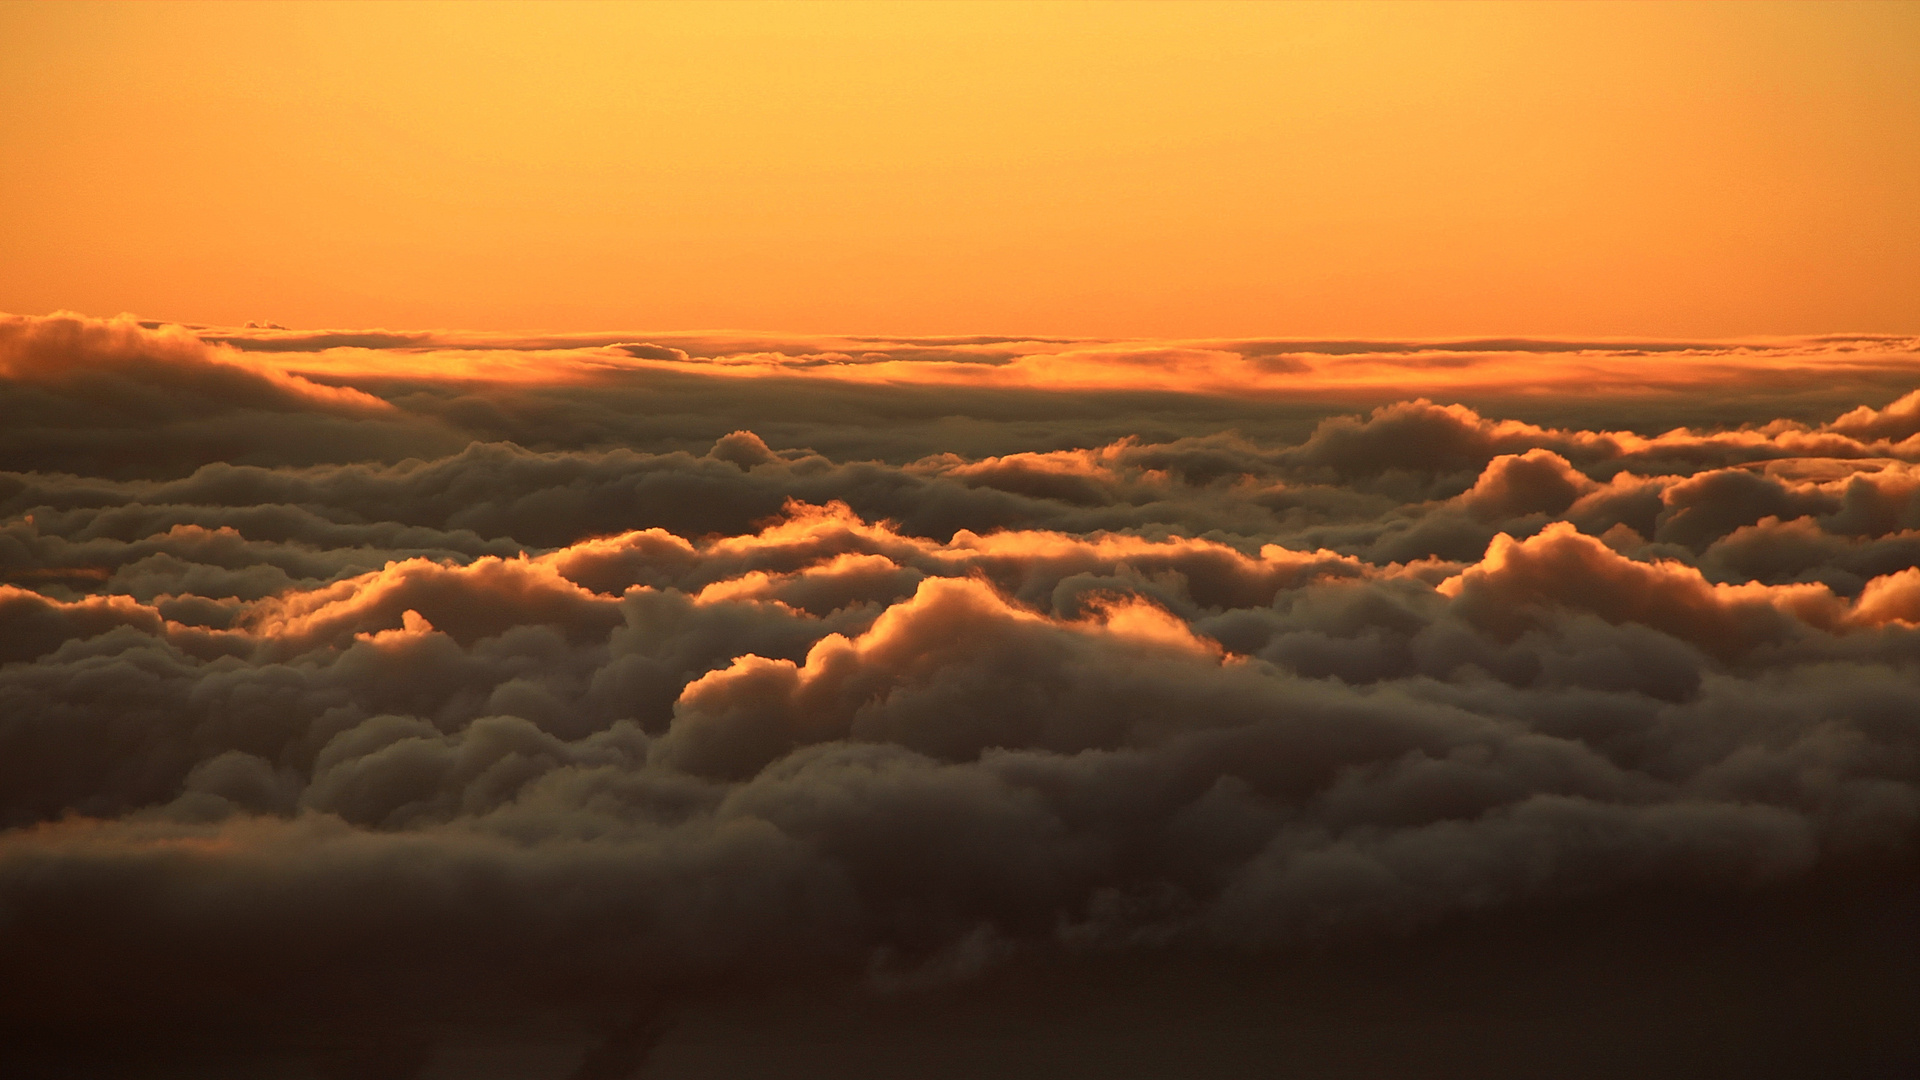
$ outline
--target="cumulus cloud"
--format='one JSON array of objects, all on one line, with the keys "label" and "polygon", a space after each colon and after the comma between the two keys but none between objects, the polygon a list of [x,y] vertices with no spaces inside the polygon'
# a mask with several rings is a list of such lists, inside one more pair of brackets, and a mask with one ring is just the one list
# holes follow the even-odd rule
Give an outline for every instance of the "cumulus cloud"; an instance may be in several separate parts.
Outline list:
[{"label": "cumulus cloud", "polygon": [[[1632,411],[1589,426],[1505,418],[1431,399],[1304,407],[1279,427],[1221,422],[1256,411],[1221,394],[1156,427],[1055,408],[1062,383],[1159,395],[1161,376],[1261,361],[1289,378],[1465,354],[1477,371],[1505,356],[1553,354],[1604,366],[1657,348],[1701,371],[1790,368],[1785,345],[1760,357],[1708,345],[1552,343],[1041,343],[998,340],[775,342],[665,335],[541,339],[169,329],[64,316],[7,321],[0,338],[10,417],[0,491],[0,961],[9,1040],[51,1063],[100,1017],[146,1039],[155,1061],[300,1060],[340,1075],[426,1075],[449,1019],[553,1023],[573,1041],[555,1075],[633,1076],[686,1002],[731,1000],[743,985],[858,983],[883,996],[943,993],[1039,955],[1147,965],[1171,957],[1296,957],[1630,901],[1657,912],[1823,888],[1855,871],[1907,883],[1920,811],[1920,515],[1912,403],[1653,430]],[[702,403],[682,427],[622,428],[594,396]],[[865,409],[879,450],[860,456],[780,436],[854,426]],[[435,377],[411,363],[452,348],[493,358]],[[220,1050],[178,1034],[217,1013]],[[741,425],[786,394],[784,428]],[[307,357],[310,378],[257,357]],[[565,379],[526,377],[557,352]]]},{"label": "cumulus cloud", "polygon": [[0,316],[0,467],[104,475],[154,475],[185,471],[210,460],[246,460],[273,464],[330,459],[348,445],[378,455],[444,452],[454,446],[448,432],[428,430],[373,393],[314,381],[177,328],[147,329],[129,318],[102,321],[63,313],[43,318]]}]

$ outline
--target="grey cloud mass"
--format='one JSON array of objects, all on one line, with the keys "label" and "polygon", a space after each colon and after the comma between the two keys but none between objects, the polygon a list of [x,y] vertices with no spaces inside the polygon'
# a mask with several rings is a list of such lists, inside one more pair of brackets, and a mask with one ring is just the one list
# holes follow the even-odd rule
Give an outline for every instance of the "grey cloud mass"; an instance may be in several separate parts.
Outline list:
[{"label": "grey cloud mass", "polygon": [[[998,367],[1079,343],[743,339],[660,334],[521,340],[425,334],[215,331],[59,316],[0,325],[0,1041],[11,1075],[632,1077],[725,1075],[1910,1076],[1919,1065],[1920,875],[1920,413],[1909,341],[1816,342],[1875,356],[1822,385],[1775,365],[1729,381],[1724,401],[1486,389],[1472,406],[1438,394],[1233,395],[1099,384],[1088,389],[723,371],[745,354]],[[1209,352],[1321,365],[1353,356],[1667,357],[1715,350],[1707,343],[1203,343]],[[545,380],[491,369],[415,370],[430,349],[504,355],[535,370],[545,353],[611,350],[646,364]],[[348,356],[332,370],[258,358]],[[944,1052],[903,1058],[901,1030]]]}]

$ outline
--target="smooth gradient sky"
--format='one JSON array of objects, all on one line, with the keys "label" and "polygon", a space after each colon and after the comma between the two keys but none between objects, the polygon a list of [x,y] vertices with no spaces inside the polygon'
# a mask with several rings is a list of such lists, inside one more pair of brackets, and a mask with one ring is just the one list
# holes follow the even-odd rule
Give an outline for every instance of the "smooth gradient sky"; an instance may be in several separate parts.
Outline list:
[{"label": "smooth gradient sky", "polygon": [[1149,336],[1531,334],[1706,336],[1920,331],[1920,4],[1242,5],[72,5],[0,4],[0,311],[117,313],[201,323],[476,328],[742,328],[827,333]]}]

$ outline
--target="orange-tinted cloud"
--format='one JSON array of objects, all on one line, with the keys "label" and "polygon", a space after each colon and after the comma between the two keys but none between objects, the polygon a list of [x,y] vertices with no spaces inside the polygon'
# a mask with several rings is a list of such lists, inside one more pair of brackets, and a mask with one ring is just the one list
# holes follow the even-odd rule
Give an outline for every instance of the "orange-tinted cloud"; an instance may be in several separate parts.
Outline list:
[{"label": "orange-tinted cloud", "polygon": [[[1537,378],[1533,419],[1418,396],[1336,405],[1197,381],[1194,393],[1155,390],[1185,363],[1225,380],[1234,362],[1165,344],[1062,361],[1057,387],[1029,383],[1041,361],[1004,342],[753,345],[646,336],[590,377],[566,365],[619,342],[463,342],[508,367],[342,374],[372,409],[177,331],[65,318],[32,324],[37,373],[8,372],[0,499],[0,928],[0,966],[31,1045],[71,1047],[77,1018],[200,1017],[211,1001],[192,986],[263,986],[232,1014],[248,1027],[319,1001],[345,1030],[400,1033],[395,1070],[439,1037],[432,1016],[490,1010],[583,1023],[578,1058],[623,1044],[647,1001],[742,980],[859,978],[894,992],[973,979],[999,964],[1087,950],[1119,965],[1256,950],[1289,956],[1305,940],[1399,941],[1450,920],[1557,920],[1564,905],[1634,896],[1653,910],[1845,883],[1840,865],[1898,874],[1920,823],[1911,659],[1920,628],[1920,454],[1897,358],[1864,362],[1873,407],[1802,402],[1800,383],[1852,361],[1718,350],[1719,372],[1683,371],[1673,387],[1749,388],[1741,424],[1651,422],[1677,400],[1585,394]],[[1307,386],[1358,353],[1325,343],[1274,363],[1270,344],[1226,350]],[[1365,352],[1410,372],[1458,372],[1462,349]],[[154,406],[146,426],[89,406],[91,378]],[[424,335],[352,346],[372,354],[439,346]],[[950,369],[1017,370],[979,394]],[[1588,378],[1593,358],[1532,345],[1510,358],[1563,356]],[[396,984],[374,1015],[363,990],[375,970]],[[861,363],[903,378],[844,377]],[[557,357],[563,378],[523,377]],[[304,1052],[270,1039],[262,1060]]]},{"label": "orange-tinted cloud", "polygon": [[320,411],[381,413],[393,408],[381,399],[351,388],[318,384],[247,353],[205,344],[197,335],[178,327],[145,328],[130,318],[95,320],[67,312],[40,318],[0,315],[0,377],[110,406],[132,395],[146,393],[153,404],[163,406],[185,398],[203,400],[214,407],[263,409],[281,412]]}]

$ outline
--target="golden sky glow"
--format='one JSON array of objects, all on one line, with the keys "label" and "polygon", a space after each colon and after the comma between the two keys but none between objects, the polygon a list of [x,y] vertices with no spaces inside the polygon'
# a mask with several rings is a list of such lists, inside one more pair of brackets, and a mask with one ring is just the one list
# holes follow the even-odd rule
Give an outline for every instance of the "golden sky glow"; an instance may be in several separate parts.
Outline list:
[{"label": "golden sky glow", "polygon": [[1920,5],[1185,5],[0,5],[0,310],[114,312],[213,324],[267,319],[293,326],[750,328],[835,333],[1145,336],[1546,334],[1712,336],[1920,330]]}]

